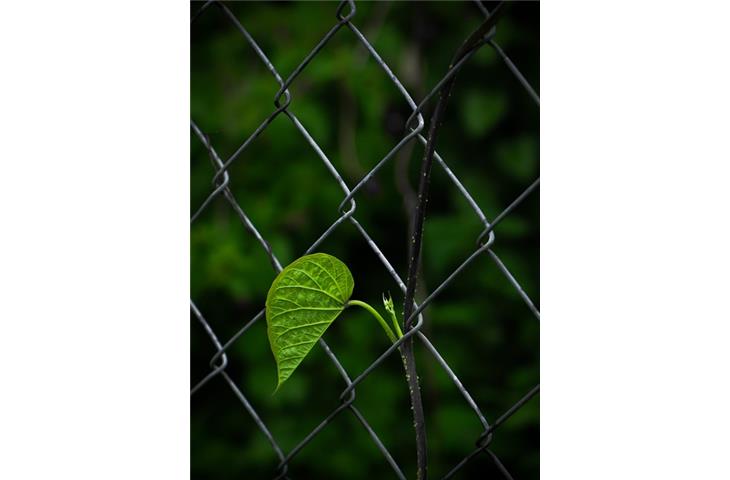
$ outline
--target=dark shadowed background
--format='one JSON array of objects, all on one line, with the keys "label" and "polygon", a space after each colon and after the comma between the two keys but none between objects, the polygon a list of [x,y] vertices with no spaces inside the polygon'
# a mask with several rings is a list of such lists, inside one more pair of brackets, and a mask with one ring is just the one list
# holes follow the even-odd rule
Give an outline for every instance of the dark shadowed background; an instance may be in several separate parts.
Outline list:
[{"label": "dark shadowed background", "polygon": [[[539,323],[486,253],[473,262],[425,311],[424,332],[444,357],[491,423],[539,381]],[[493,218],[539,176],[539,108],[492,49],[484,46],[465,66],[457,79],[436,148],[488,217]],[[340,30],[291,85],[292,102],[290,107],[351,188],[403,137],[409,107],[394,85],[346,26]],[[343,193],[325,166],[288,118],[280,114],[230,167],[230,186],[241,206],[284,266],[298,257],[336,220]],[[274,109],[273,100],[279,87],[247,41],[215,4],[202,13],[191,27],[191,117],[226,160]],[[261,309],[275,273],[263,248],[247,231],[222,195],[191,226],[191,296],[223,344]],[[442,78],[455,51],[485,17],[473,2],[389,3],[359,3],[353,20],[417,102]],[[286,453],[337,406],[345,383],[319,346],[315,348],[275,396],[276,370],[262,318],[228,349],[228,371]],[[224,380],[218,376],[191,397],[191,463],[193,478],[272,478],[278,460],[269,443]],[[227,3],[285,79],[334,24],[337,2]],[[404,280],[407,268],[408,218],[404,199],[413,196],[424,148],[412,141],[356,195],[356,216]],[[482,427],[446,374],[417,342],[416,353],[426,415],[430,476],[440,478],[473,449]],[[439,165],[434,166],[425,232],[420,300],[442,282],[474,249],[482,224]],[[354,415],[345,410],[290,462],[291,478],[395,478],[390,468]],[[400,359],[394,354],[357,387],[356,404],[409,478],[415,477],[415,447],[411,411]],[[535,192],[497,226],[494,249],[539,308],[539,192]],[[337,256],[349,266],[355,280],[354,296],[382,310],[381,293],[391,292],[401,313],[403,294],[354,226],[345,221],[317,250]],[[497,430],[491,447],[516,479],[539,477],[539,397],[535,397]],[[348,309],[329,329],[324,337],[351,377],[357,376],[389,346],[378,324],[362,311]],[[539,93],[539,3],[522,2],[509,5],[497,28],[496,40]],[[204,146],[191,131],[191,214],[212,190],[212,167]],[[198,321],[191,316],[191,384],[195,384],[210,371],[209,361],[216,350]],[[455,478],[498,478],[499,472],[485,454],[472,460]],[[203,4],[194,2],[190,12],[196,12]],[[434,102],[425,111],[427,123]]]}]

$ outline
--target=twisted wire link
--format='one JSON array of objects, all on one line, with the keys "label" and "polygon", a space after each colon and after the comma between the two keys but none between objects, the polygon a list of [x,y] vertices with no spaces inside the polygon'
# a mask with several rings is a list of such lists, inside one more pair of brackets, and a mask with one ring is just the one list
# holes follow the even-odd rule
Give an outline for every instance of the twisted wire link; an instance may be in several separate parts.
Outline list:
[{"label": "twisted wire link", "polygon": [[[224,3],[213,1],[206,2],[192,17],[191,24],[213,4],[217,5],[252,48],[279,86],[274,99],[274,109],[227,160],[221,159],[200,127],[191,120],[191,129],[208,151],[214,170],[212,180],[213,190],[191,217],[191,225],[221,193],[245,228],[257,241],[269,259],[275,274],[282,270],[282,266],[270,246],[244,211],[229,188],[229,167],[280,113],[288,118],[321,160],[345,195],[338,208],[338,216],[332,224],[303,254],[311,253],[346,220],[357,230],[404,293],[405,285],[379,247],[354,216],[356,210],[355,195],[397,152],[415,138],[425,146],[427,139],[420,134],[425,124],[422,111],[444,82],[457,72],[478,49],[485,45],[492,47],[539,106],[539,97],[513,63],[493,39],[494,29],[432,88],[430,92],[417,104],[390,68],[367,39],[352,22],[357,10],[352,0],[344,0],[334,13],[337,21],[285,80],[242,24]],[[290,109],[292,98],[288,88],[344,25],[350,30],[392,82],[413,111],[405,124],[406,135],[351,189],[313,137]],[[450,478],[479,453],[485,452],[505,478],[512,478],[504,465],[489,448],[495,429],[539,392],[539,385],[522,398],[491,425],[459,378],[429,339],[420,331],[424,323],[422,312],[454,279],[482,253],[486,251],[539,321],[539,311],[515,278],[491,248],[495,241],[494,229],[501,220],[521,203],[539,186],[539,179],[535,180],[522,194],[490,222],[470,193],[438,153],[434,151],[434,157],[452,183],[460,192],[485,228],[476,241],[477,247],[420,305],[414,304],[413,317],[419,317],[414,327],[352,380],[323,338],[318,342],[345,382],[346,387],[340,396],[340,404],[297,444],[288,454],[284,454],[260,416],[225,370],[228,365],[226,351],[255,323],[265,316],[264,308],[241,327],[225,344],[221,344],[210,325],[191,300],[191,308],[217,349],[210,361],[211,371],[192,388],[191,396],[217,376],[222,376],[271,445],[279,461],[275,478],[286,478],[290,461],[342,411],[349,410],[357,418],[398,478],[406,478],[397,463],[354,403],[356,387],[409,337],[416,335],[441,368],[445,371],[481,424],[483,431],[476,443],[477,447],[443,477]],[[478,7],[487,17],[490,12],[477,0]],[[344,13],[346,5],[350,10]]]}]

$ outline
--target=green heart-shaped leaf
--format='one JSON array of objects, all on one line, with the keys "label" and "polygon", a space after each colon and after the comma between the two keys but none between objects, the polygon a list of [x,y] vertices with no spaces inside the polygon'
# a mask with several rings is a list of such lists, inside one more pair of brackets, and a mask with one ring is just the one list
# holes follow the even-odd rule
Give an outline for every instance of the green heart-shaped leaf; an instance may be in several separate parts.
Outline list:
[{"label": "green heart-shaped leaf", "polygon": [[299,258],[281,271],[272,284],[267,296],[266,307],[267,331],[272,350],[277,364],[278,378],[277,390],[289,377],[330,325],[344,309],[352,293],[354,285],[353,277],[345,264],[333,256],[321,253],[316,253]]}]

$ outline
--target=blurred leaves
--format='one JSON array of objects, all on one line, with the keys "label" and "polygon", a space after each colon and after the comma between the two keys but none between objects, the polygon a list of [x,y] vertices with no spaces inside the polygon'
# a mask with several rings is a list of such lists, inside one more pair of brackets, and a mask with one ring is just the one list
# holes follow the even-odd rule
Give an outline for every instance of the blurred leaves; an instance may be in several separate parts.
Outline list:
[{"label": "blurred leaves", "polygon": [[490,93],[479,90],[471,90],[465,93],[461,106],[462,119],[467,134],[473,137],[478,137],[487,133],[496,126],[505,114],[508,108],[506,96],[498,93]]},{"label": "blurred leaves", "polygon": [[537,140],[533,137],[522,135],[513,139],[501,143],[496,152],[496,159],[503,172],[516,180],[521,181],[528,182],[534,179],[538,161],[538,147]]}]

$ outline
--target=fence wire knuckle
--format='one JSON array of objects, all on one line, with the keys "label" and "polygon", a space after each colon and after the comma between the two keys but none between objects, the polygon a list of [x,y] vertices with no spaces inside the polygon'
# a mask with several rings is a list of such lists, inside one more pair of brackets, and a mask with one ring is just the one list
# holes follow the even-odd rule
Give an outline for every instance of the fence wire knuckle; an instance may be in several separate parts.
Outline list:
[{"label": "fence wire knuckle", "polygon": [[[352,22],[357,12],[354,0],[344,0],[335,8],[333,25],[285,80],[236,15],[221,1],[206,1],[191,17],[191,29],[200,17],[221,12],[240,33],[279,86],[273,101],[275,108],[226,160],[222,160],[203,129],[191,119],[191,130],[206,150],[212,167],[211,184],[213,188],[191,217],[191,226],[221,194],[248,234],[256,240],[271,264],[274,275],[282,270],[282,265],[268,242],[245,212],[231,190],[229,167],[281,113],[289,120],[322,162],[345,195],[337,208],[338,217],[312,244],[303,254],[311,253],[344,223],[352,224],[405,295],[406,285],[376,242],[356,219],[356,195],[400,150],[413,141],[426,145],[428,141],[421,133],[425,126],[424,109],[445,83],[467,64],[477,50],[485,46],[491,47],[539,108],[539,96],[495,40],[496,25],[492,26],[478,43],[447,69],[441,78],[417,104],[413,98],[363,33]],[[347,184],[320,146],[290,109],[293,101],[289,88],[312,61],[326,50],[326,45],[343,28],[350,31],[391,81],[412,111],[403,126],[405,134],[387,154],[382,158],[351,188]],[[458,177],[438,152],[434,150],[434,159],[466,201],[484,228],[476,240],[476,247],[421,303],[414,302],[414,309],[406,324],[416,318],[416,324],[352,379],[324,339],[317,341],[346,385],[334,409],[287,453],[283,451],[264,421],[236,383],[228,374],[229,359],[226,353],[251,327],[265,316],[264,307],[224,343],[220,341],[213,328],[191,298],[191,312],[210,340],[215,350],[209,362],[210,371],[192,387],[191,396],[197,393],[215,378],[221,377],[231,390],[269,443],[278,462],[272,478],[288,478],[290,462],[343,411],[349,410],[362,426],[397,478],[406,480],[403,471],[356,405],[356,387],[408,339],[415,336],[453,383],[481,426],[482,432],[475,441],[475,448],[442,477],[451,478],[482,451],[505,478],[511,479],[512,475],[489,447],[494,443],[495,430],[539,392],[539,384],[529,391],[491,424],[472,396],[429,338],[422,331],[425,321],[423,312],[443,290],[449,287],[456,277],[485,252],[539,322],[539,311],[514,276],[493,250],[496,239],[494,231],[497,225],[539,187],[539,177],[490,221]],[[477,0],[475,4],[486,19],[490,18],[490,12]],[[215,3],[219,9],[208,8]]]}]

